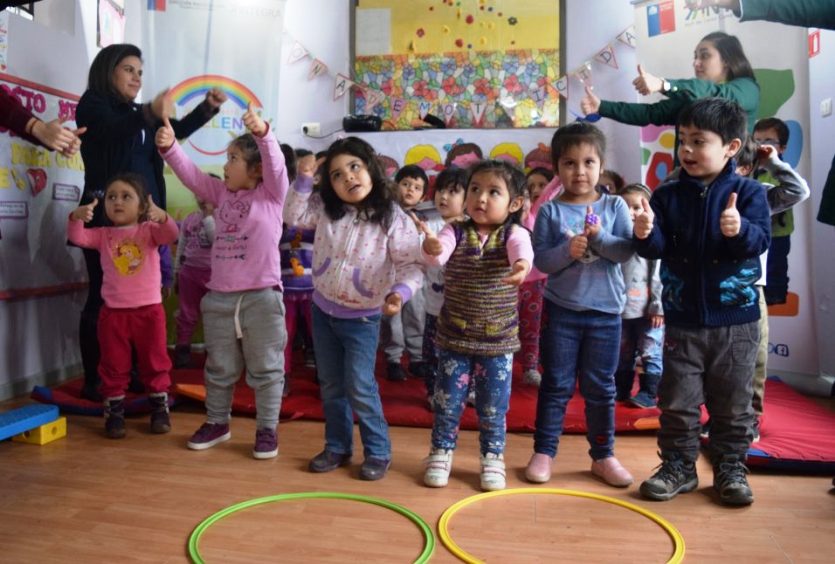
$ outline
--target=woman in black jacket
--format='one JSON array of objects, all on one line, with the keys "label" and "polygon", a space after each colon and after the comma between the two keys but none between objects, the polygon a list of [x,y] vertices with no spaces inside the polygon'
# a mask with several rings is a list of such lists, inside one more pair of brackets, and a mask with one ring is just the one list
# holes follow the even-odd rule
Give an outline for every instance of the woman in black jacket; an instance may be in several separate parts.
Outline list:
[{"label": "woman in black jacket", "polygon": [[[109,179],[118,173],[131,172],[141,175],[155,204],[162,209],[166,209],[166,194],[163,176],[163,162],[154,145],[154,136],[164,116],[170,115],[167,91],[160,93],[150,103],[138,104],[135,100],[142,85],[142,62],[140,48],[130,44],[115,44],[102,49],[94,59],[89,72],[87,89],[80,99],[76,112],[76,124],[87,128],[80,153],[85,166],[85,184],[81,204],[86,204],[97,198],[103,201],[104,190]],[[98,383],[99,346],[97,335],[97,322],[100,308],[103,303],[101,295],[102,271],[98,251],[83,249],[89,280],[89,293],[81,315],[79,331],[82,361],[85,375],[82,397],[99,402]],[[217,88],[207,92],[205,100],[181,120],[171,119],[171,124],[178,139],[186,138],[213,117],[227,96]],[[104,222],[104,205],[95,207],[94,219],[86,226],[101,226]]]}]

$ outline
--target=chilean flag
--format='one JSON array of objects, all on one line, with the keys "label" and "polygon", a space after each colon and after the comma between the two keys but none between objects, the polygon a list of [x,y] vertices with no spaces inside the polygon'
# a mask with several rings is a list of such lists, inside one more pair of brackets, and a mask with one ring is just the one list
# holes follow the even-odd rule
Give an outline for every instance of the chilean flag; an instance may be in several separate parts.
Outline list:
[{"label": "chilean flag", "polygon": [[151,11],[166,11],[166,0],[147,0],[148,10]]}]

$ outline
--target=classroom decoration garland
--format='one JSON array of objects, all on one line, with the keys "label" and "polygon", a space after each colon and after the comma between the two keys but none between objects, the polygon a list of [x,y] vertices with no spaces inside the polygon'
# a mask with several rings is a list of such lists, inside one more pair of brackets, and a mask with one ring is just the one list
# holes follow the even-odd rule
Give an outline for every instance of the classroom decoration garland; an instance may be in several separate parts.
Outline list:
[{"label": "classroom decoration garland", "polygon": [[256,506],[269,503],[305,499],[334,499],[356,501],[386,508],[404,516],[417,525],[424,537],[424,546],[422,551],[414,561],[415,564],[423,564],[428,562],[434,551],[435,545],[435,538],[431,527],[417,514],[402,506],[383,499],[367,496],[334,492],[301,492],[275,495],[251,499],[227,507],[213,514],[197,525],[190,536],[188,542],[188,552],[191,559],[195,564],[206,564],[199,550],[199,542],[205,531],[218,521],[235,513]]}]

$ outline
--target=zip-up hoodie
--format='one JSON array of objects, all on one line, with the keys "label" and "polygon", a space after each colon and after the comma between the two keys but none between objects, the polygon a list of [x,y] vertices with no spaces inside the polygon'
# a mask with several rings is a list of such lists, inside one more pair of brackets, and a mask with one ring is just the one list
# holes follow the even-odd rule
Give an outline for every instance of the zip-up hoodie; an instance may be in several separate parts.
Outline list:
[{"label": "zip-up hoodie", "polygon": [[[655,218],[653,228],[647,239],[634,241],[638,255],[650,259],[661,259],[662,299],[666,324],[711,327],[743,324],[759,319],[758,295],[755,283],[762,273],[758,256],[770,245],[770,214],[765,192],[758,182],[735,174],[736,162],[731,158],[718,177],[707,186],[682,170],[678,180],[666,183],[656,189],[650,201]],[[737,193],[737,206],[741,222],[740,232],[735,237],[725,237],[720,231],[720,216],[727,206],[730,193]]]},{"label": "zip-up hoodie", "polygon": [[289,192],[285,208],[284,221],[299,228],[316,228],[313,252],[313,302],[326,313],[338,318],[356,318],[379,314],[387,295],[396,291],[401,297],[404,304],[423,284],[420,249],[420,238],[414,223],[397,204],[392,203],[393,209],[391,223],[389,227],[360,218],[356,207],[347,206],[344,217],[334,221],[328,217],[318,194],[312,194],[312,181],[303,181],[299,177]]}]

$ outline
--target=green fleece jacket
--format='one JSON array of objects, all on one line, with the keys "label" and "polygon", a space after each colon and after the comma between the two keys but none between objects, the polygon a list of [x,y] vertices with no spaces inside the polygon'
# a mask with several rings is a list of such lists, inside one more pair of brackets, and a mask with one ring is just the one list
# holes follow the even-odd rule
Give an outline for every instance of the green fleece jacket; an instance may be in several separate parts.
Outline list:
[{"label": "green fleece jacket", "polygon": [[806,27],[814,27],[835,30],[835,0],[740,0],[740,9],[734,13],[740,17],[740,21],[762,20]]}]

